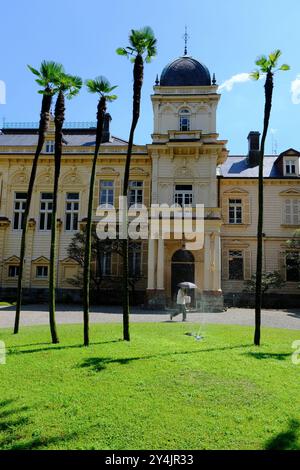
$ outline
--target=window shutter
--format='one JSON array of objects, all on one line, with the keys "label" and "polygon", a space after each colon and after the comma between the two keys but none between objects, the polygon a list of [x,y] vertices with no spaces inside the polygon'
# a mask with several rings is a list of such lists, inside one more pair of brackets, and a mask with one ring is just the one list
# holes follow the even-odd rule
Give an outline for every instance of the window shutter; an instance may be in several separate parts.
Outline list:
[{"label": "window shutter", "polygon": [[279,271],[284,281],[285,279],[286,281],[286,252],[279,252],[278,257],[278,263]]},{"label": "window shutter", "polygon": [[288,198],[285,202],[285,222],[286,224],[290,224],[292,223],[292,219],[291,208],[292,210],[291,203],[292,201],[289,199]]},{"label": "window shutter", "polygon": [[229,278],[229,251],[228,249],[224,249],[222,252],[222,279],[224,280],[228,280]]},{"label": "window shutter", "polygon": [[252,250],[248,249],[244,251],[244,279],[246,280],[250,280],[251,278],[251,251]]},{"label": "window shutter", "polygon": [[222,201],[222,215],[224,223],[227,224],[229,223],[229,199],[225,197]]},{"label": "window shutter", "polygon": [[297,199],[293,199],[292,204],[293,202],[293,209],[292,214],[293,212],[292,222],[294,225],[298,225],[299,223],[299,219],[300,219],[299,215],[300,201]]},{"label": "window shutter", "polygon": [[245,224],[251,224],[251,216],[250,205],[250,201],[249,197],[245,197],[243,200],[243,211],[242,222]]}]

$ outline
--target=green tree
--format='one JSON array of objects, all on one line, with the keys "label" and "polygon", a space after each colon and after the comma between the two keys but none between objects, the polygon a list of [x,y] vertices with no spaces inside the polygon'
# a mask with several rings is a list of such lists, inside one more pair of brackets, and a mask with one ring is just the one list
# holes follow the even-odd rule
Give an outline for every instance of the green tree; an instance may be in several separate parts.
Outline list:
[{"label": "green tree", "polygon": [[108,80],[105,77],[101,76],[93,80],[90,79],[86,81],[86,85],[89,92],[99,94],[99,99],[97,109],[97,118],[96,141],[91,173],[89,191],[88,210],[86,230],[85,252],[84,271],[83,299],[84,309],[84,345],[89,346],[89,316],[90,294],[90,274],[91,252],[92,224],[94,191],[96,168],[99,151],[102,140],[104,121],[106,110],[106,102],[115,100],[118,96],[109,94],[117,87],[115,86],[111,86]]},{"label": "green tree", "polygon": [[[296,278],[297,276],[297,270],[298,272],[298,278],[300,281],[300,229],[299,229],[294,232],[293,237],[289,240],[287,242],[287,248],[288,250],[286,256],[286,260],[290,263],[287,267],[287,269],[293,270],[296,274]],[[299,287],[300,289],[300,285],[299,283]]]},{"label": "green tree", "polygon": [[55,130],[54,177],[53,201],[53,205],[51,221],[51,233],[50,256],[49,292],[49,318],[52,341],[54,344],[59,342],[56,326],[55,317],[56,289],[56,255],[57,209],[57,203],[58,187],[61,165],[62,150],[63,134],[62,130],[65,118],[65,97],[70,99],[77,95],[82,85],[82,81],[80,77],[69,75],[64,73],[60,75],[56,83],[58,94],[54,112]]},{"label": "green tree", "polygon": [[265,100],[264,115],[263,130],[260,148],[259,157],[258,197],[258,211],[257,234],[257,250],[256,273],[255,315],[254,345],[260,345],[261,327],[262,284],[262,264],[263,258],[262,254],[263,236],[263,172],[265,143],[268,130],[271,111],[274,84],[273,79],[275,71],[280,70],[286,71],[290,68],[286,63],[277,68],[278,61],[281,55],[281,50],[276,50],[267,56],[263,55],[256,60],[257,70],[252,73],[251,75],[254,80],[258,80],[262,75],[266,77],[264,86],[265,90]]},{"label": "green tree", "polygon": [[31,205],[32,197],[38,164],[39,157],[42,151],[44,144],[46,135],[48,131],[50,119],[50,111],[53,97],[57,90],[54,83],[63,71],[62,65],[51,61],[43,61],[41,64],[40,69],[38,70],[28,65],[29,70],[37,77],[36,82],[43,88],[38,92],[43,95],[42,100],[40,115],[38,141],[32,165],[29,183],[27,193],[26,205],[23,218],[22,232],[20,252],[20,261],[18,281],[17,294],[16,309],[14,329],[14,334],[17,334],[19,330],[20,315],[22,299],[22,288],[24,263],[26,248],[26,239],[28,223],[28,219]]},{"label": "green tree", "polygon": [[[280,289],[285,283],[284,278],[283,280],[282,276],[279,271],[275,271],[271,272],[263,272],[262,275],[261,285],[262,297],[263,299],[263,295],[270,289]],[[257,275],[253,274],[250,280],[245,281],[245,291],[250,292],[256,292],[256,276]]]},{"label": "green tree", "polygon": [[[144,61],[148,64],[156,54],[156,39],[152,30],[150,27],[145,27],[139,30],[131,30],[129,37],[130,46],[116,49],[117,54],[125,56],[131,59],[134,64],[133,73],[133,104],[132,119],[129,137],[124,176],[123,185],[123,194],[124,198],[128,199],[128,191],[130,167],[134,135],[140,114],[141,92],[143,83],[144,69]],[[128,254],[129,245],[128,236],[123,240],[123,339],[130,342],[129,321],[129,284],[128,261]],[[128,223],[126,210],[124,210],[124,218],[123,223],[127,230]]]}]

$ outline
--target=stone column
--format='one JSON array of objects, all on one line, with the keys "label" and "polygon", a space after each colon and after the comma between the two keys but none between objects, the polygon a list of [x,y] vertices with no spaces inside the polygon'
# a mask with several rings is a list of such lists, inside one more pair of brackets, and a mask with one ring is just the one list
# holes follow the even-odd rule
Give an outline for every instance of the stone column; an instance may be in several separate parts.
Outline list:
[{"label": "stone column", "polygon": [[157,265],[157,289],[162,290],[164,289],[164,239],[160,238],[158,241],[158,246]]},{"label": "stone column", "polygon": [[220,235],[219,233],[215,233],[214,240],[214,260],[213,281],[213,290],[216,291],[221,291],[221,244]]},{"label": "stone column", "polygon": [[204,250],[204,270],[203,289],[204,291],[208,291],[212,290],[211,281],[211,258],[210,237],[210,233],[205,233]]},{"label": "stone column", "polygon": [[148,246],[148,280],[147,289],[150,290],[154,290],[155,288],[155,272],[156,248],[156,240],[152,239],[149,239]]}]

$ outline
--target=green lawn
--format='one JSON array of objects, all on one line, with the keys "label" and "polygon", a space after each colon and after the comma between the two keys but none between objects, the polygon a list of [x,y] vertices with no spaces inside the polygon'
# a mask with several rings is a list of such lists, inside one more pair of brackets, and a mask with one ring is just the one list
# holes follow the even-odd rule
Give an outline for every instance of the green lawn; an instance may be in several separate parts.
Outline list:
[{"label": "green lawn", "polygon": [[0,338],[6,342],[8,352],[6,365],[0,365],[0,449],[7,449],[251,449],[300,449],[300,443],[300,367],[291,363],[292,341],[300,338],[300,331],[263,329],[263,346],[259,348],[252,346],[253,328],[232,326],[210,325],[205,327],[204,340],[198,341],[184,333],[198,330],[190,324],[172,323],[148,324],[131,325],[132,342],[128,343],[121,341],[121,324],[92,325],[92,345],[88,348],[81,346],[82,330],[81,325],[59,326],[61,345],[50,345],[48,328],[43,326],[22,328],[19,336],[13,336],[10,330],[0,330]]}]

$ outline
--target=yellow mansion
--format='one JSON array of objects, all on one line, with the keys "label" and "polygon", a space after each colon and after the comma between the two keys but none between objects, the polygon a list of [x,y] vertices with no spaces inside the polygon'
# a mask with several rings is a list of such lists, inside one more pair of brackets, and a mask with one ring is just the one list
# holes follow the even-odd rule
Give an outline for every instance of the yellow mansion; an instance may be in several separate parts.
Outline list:
[{"label": "yellow mansion", "polygon": [[[255,273],[256,247],[258,153],[260,136],[258,132],[249,132],[248,149],[243,156],[228,156],[227,141],[217,139],[216,115],[220,95],[214,78],[205,66],[186,54],[167,65],[155,83],[152,99],[154,122],[151,144],[134,146],[131,166],[129,199],[131,203],[180,205],[193,207],[197,204],[204,204],[204,247],[193,252],[186,249],[186,241],[175,237],[143,240],[130,252],[130,269],[137,278],[135,291],[141,302],[153,308],[172,304],[178,282],[184,280],[194,282],[198,285],[194,301],[199,309],[222,310],[224,297],[229,302],[243,297],[245,282]],[[300,180],[299,169],[300,153],[292,148],[277,156],[265,156],[264,271],[281,271],[286,282],[280,293],[272,292],[276,302],[299,302],[299,271],[288,266],[286,242],[300,225]],[[15,292],[17,282],[22,219],[31,166],[37,140],[37,127],[7,123],[0,132],[0,285],[2,297]],[[61,298],[78,298],[78,290],[70,282],[81,267],[68,255],[68,247],[75,233],[83,228],[87,212],[87,202],[90,170],[95,141],[95,127],[88,123],[76,126],[66,125],[64,131],[64,149],[58,206],[58,238],[57,251],[58,287]],[[54,127],[52,123],[40,161],[31,209],[26,253],[24,289],[31,298],[42,298],[47,290],[53,181]],[[121,189],[127,146],[127,142],[110,135],[110,115],[106,116],[105,135],[98,162],[94,205],[96,222],[96,209],[100,203],[117,204]],[[110,280],[103,289],[103,302],[122,298],[118,288],[113,288],[113,279],[122,276],[122,258],[116,253],[104,253],[101,260],[102,276]]]}]

